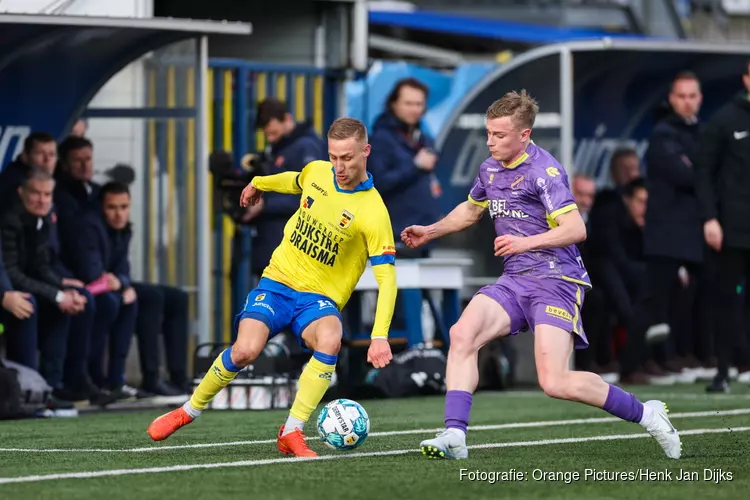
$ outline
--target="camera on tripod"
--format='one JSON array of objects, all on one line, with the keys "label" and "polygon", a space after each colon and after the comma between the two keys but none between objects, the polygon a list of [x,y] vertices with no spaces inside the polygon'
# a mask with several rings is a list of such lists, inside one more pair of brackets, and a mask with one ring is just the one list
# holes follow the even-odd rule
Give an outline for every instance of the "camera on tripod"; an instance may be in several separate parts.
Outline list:
[{"label": "camera on tripod", "polygon": [[265,152],[257,153],[249,153],[242,157],[239,167],[235,165],[231,153],[224,151],[214,151],[209,158],[209,169],[213,175],[214,181],[215,199],[217,204],[217,209],[231,217],[234,222],[239,224],[245,211],[239,204],[241,192],[256,175],[265,175],[271,171],[272,161],[271,157]]}]

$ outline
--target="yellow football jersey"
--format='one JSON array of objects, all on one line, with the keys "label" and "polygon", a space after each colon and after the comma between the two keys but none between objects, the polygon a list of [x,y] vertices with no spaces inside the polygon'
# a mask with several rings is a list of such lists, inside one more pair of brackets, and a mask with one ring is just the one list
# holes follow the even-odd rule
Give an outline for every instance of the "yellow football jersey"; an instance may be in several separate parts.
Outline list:
[{"label": "yellow football jersey", "polygon": [[[288,220],[284,230],[284,239],[274,252],[262,276],[286,285],[299,292],[309,292],[325,295],[335,302],[340,310],[345,306],[360,279],[369,259],[373,266],[395,263],[395,247],[389,213],[369,174],[368,179],[352,190],[344,190],[337,185],[332,164],[326,161],[310,162],[297,176],[296,185],[290,190],[301,194],[299,210]],[[266,186],[263,177],[256,177],[252,184],[263,191]]]}]

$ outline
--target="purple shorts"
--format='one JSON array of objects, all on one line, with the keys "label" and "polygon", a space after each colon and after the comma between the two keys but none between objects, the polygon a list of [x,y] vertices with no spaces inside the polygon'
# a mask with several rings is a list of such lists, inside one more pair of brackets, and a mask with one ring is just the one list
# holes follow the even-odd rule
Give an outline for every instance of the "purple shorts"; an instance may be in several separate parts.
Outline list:
[{"label": "purple shorts", "polygon": [[574,343],[576,349],[586,349],[589,344],[584,332],[580,315],[585,289],[582,285],[555,278],[539,278],[523,276],[502,275],[495,284],[483,287],[476,293],[486,295],[499,303],[511,318],[511,336],[529,329],[534,330],[537,324],[552,325],[575,334]]}]

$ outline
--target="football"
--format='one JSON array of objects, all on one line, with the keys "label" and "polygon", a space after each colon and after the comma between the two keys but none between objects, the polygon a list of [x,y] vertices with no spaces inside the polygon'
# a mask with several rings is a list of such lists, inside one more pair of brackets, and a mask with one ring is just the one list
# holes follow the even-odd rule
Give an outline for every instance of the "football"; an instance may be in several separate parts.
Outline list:
[{"label": "football", "polygon": [[369,416],[363,407],[357,402],[347,399],[337,399],[326,404],[319,413],[317,421],[318,431],[322,441],[331,448],[338,450],[352,450],[362,445],[368,436],[370,429]]}]

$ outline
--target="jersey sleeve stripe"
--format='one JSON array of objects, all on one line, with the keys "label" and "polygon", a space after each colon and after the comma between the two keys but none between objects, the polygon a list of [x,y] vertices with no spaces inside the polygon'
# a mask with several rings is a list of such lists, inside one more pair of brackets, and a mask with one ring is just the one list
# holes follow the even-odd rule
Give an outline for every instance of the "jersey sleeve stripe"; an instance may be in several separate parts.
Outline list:
[{"label": "jersey sleeve stripe", "polygon": [[584,286],[585,287],[589,289],[593,288],[592,284],[585,281],[570,277],[563,275],[562,274],[561,279],[562,279],[569,282]]},{"label": "jersey sleeve stripe", "polygon": [[559,216],[577,209],[577,205],[574,203],[569,205],[568,205],[561,208],[551,213],[550,214],[550,219],[554,220],[555,219]]},{"label": "jersey sleeve stripe", "polygon": [[301,190],[302,188],[302,187],[300,183],[300,177],[301,173],[295,177],[295,181],[297,185]]},{"label": "jersey sleeve stripe", "polygon": [[468,197],[468,201],[473,204],[477,205],[484,208],[487,208],[489,204],[487,200],[483,201],[478,201],[474,199],[473,199],[470,194]]},{"label": "jersey sleeve stripe", "polygon": [[391,253],[384,253],[386,254],[376,256],[372,256],[369,258],[372,266],[387,264],[395,264],[395,254]]}]

